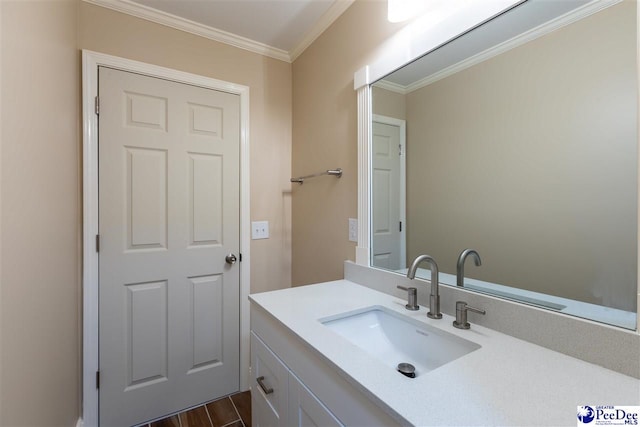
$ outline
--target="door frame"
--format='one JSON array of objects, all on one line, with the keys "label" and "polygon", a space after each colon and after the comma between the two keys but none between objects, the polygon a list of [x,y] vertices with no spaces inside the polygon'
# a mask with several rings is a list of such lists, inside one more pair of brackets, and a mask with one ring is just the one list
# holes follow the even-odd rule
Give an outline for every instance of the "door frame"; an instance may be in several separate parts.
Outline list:
[{"label": "door frame", "polygon": [[[406,230],[407,226],[406,211],[406,121],[404,120],[377,114],[372,114],[372,122],[375,122],[397,127],[399,128],[399,136],[401,148],[401,154],[399,157],[399,196],[400,200],[399,213],[400,220],[403,225],[400,234],[400,265],[406,265]],[[373,235],[370,242],[371,248],[373,248]],[[373,257],[371,249],[369,256],[371,258]],[[372,258],[370,260],[368,265],[372,265]]]},{"label": "door frame", "polygon": [[99,394],[96,384],[96,374],[99,368],[99,303],[98,299],[99,291],[99,258],[96,249],[96,237],[98,233],[98,117],[95,113],[95,100],[98,95],[98,66],[105,66],[125,71],[239,95],[240,99],[240,251],[243,261],[239,263],[240,273],[240,373],[240,390],[248,390],[250,373],[250,328],[249,317],[250,309],[248,297],[250,289],[250,136],[249,106],[250,92],[249,87],[167,68],[87,50],[82,50],[83,168],[83,355],[82,426],[99,426]]}]

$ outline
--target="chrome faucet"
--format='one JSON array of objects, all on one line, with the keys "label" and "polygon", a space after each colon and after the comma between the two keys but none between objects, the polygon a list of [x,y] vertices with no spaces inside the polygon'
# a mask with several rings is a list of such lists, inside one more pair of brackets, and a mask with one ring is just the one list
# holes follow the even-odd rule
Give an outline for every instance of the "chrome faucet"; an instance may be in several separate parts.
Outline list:
[{"label": "chrome faucet", "polygon": [[457,286],[464,287],[464,264],[467,256],[471,255],[474,259],[475,265],[479,267],[482,263],[478,252],[472,249],[467,248],[461,252],[458,258],[457,263]]},{"label": "chrome faucet", "polygon": [[407,277],[410,279],[414,279],[418,266],[423,260],[430,264],[431,276],[431,283],[430,306],[429,312],[427,314],[428,318],[439,319],[443,318],[440,309],[439,282],[439,276],[438,267],[435,261],[431,256],[422,254],[415,258],[410,267],[407,273]]}]

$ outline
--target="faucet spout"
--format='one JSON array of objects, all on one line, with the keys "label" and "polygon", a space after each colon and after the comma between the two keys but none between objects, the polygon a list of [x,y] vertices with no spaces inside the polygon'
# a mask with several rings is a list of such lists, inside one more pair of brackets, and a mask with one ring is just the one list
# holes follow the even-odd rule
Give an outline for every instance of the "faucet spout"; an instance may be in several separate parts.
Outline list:
[{"label": "faucet spout", "polygon": [[427,314],[428,317],[436,319],[441,319],[442,317],[440,310],[439,281],[439,273],[437,264],[431,256],[424,254],[415,258],[410,267],[407,273],[407,277],[410,279],[414,279],[419,264],[424,261],[430,264],[431,276],[430,310]]},{"label": "faucet spout", "polygon": [[464,287],[464,265],[467,257],[470,256],[473,258],[476,266],[480,266],[482,263],[479,255],[477,251],[472,249],[468,248],[461,252],[458,258],[457,263],[457,286]]}]

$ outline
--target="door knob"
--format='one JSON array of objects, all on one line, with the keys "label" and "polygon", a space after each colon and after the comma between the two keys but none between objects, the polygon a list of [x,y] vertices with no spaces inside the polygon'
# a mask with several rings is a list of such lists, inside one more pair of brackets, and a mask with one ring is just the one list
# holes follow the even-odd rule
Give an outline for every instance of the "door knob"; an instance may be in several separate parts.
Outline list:
[{"label": "door knob", "polygon": [[225,258],[226,263],[230,264],[231,265],[235,264],[237,260],[236,256],[232,253],[229,253]]}]

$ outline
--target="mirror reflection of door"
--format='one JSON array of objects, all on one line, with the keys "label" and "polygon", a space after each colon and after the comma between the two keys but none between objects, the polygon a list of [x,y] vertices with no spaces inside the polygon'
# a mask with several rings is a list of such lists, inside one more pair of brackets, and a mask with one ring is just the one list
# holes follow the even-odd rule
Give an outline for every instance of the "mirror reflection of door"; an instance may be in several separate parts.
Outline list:
[{"label": "mirror reflection of door", "polygon": [[377,267],[394,270],[406,269],[405,234],[405,121],[378,115],[374,115],[372,130],[372,226],[372,265]]}]

